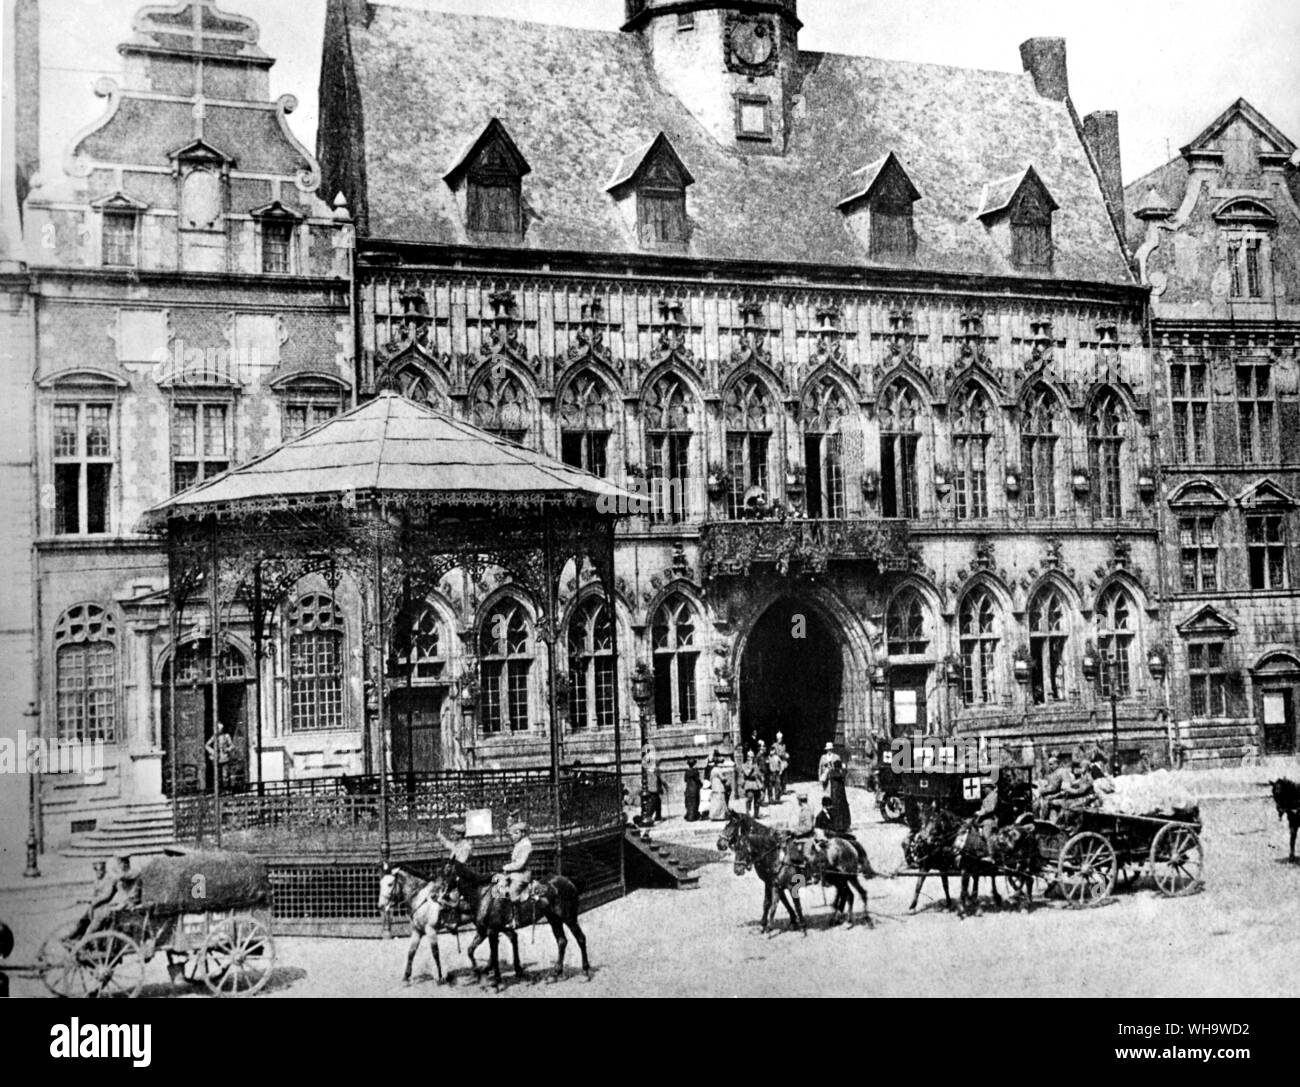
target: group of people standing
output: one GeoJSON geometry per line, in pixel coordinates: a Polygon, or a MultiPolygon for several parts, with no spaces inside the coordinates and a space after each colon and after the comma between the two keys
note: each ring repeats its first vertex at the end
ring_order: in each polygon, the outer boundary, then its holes
{"type": "Polygon", "coordinates": [[[777,731],[773,744],[769,750],[764,740],[758,739],[756,748],[747,749],[741,771],[742,788],[746,798],[746,813],[756,817],[759,815],[763,804],[779,804],[785,792],[785,778],[789,763],[789,757],[782,733],[777,731]]]}

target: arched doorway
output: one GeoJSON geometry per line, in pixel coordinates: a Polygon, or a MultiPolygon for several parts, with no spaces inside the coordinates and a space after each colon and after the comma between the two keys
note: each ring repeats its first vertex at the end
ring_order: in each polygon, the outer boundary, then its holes
{"type": "Polygon", "coordinates": [[[773,602],[756,623],[745,644],[740,667],[740,717],[743,740],[746,747],[761,739],[771,744],[777,731],[782,731],[790,756],[790,776],[797,779],[815,776],[818,759],[826,744],[835,739],[843,686],[843,649],[840,638],[815,609],[790,597],[773,602]]]}
{"type": "MultiPolygon", "coordinates": [[[[214,734],[211,675],[211,639],[203,638],[183,643],[162,669],[161,707],[163,758],[163,791],[167,796],[213,790],[213,763],[204,747],[214,734]],[[175,706],[177,727],[171,728],[171,672],[174,660],[176,664],[175,706]],[[171,779],[173,741],[179,789],[173,789],[171,779]]],[[[251,676],[243,653],[229,644],[221,651],[218,675],[218,717],[235,744],[225,765],[221,788],[236,791],[246,786],[248,770],[248,686],[251,676]]]]}

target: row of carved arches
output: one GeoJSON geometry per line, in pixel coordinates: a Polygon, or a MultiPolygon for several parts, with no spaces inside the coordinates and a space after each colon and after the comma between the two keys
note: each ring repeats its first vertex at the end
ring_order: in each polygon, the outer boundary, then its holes
{"type": "MultiPolygon", "coordinates": [[[[1094,649],[1104,662],[1114,655],[1116,691],[1121,698],[1132,696],[1143,687],[1141,670],[1146,639],[1144,594],[1127,580],[1112,578],[1102,585],[1093,601],[1085,601],[1067,579],[1051,575],[1040,580],[1019,608],[1009,590],[994,577],[982,575],[970,580],[957,597],[953,611],[947,615],[934,588],[917,579],[906,580],[886,601],[884,647],[892,662],[953,660],[958,666],[962,704],[972,707],[997,703],[1011,693],[1016,660],[1025,662],[1028,698],[1035,704],[1048,705],[1075,697],[1084,687],[1082,660],[1086,649],[1094,649]]],[[[1110,696],[1111,673],[1104,668],[1101,673],[1102,695],[1110,696]]]]}

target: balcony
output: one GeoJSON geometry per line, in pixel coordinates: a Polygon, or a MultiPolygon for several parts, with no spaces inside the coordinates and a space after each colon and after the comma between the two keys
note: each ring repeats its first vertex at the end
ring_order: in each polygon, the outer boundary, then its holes
{"type": "Polygon", "coordinates": [[[703,578],[748,577],[754,565],[771,565],[783,576],[792,572],[809,574],[822,573],[832,561],[870,561],[880,569],[905,569],[908,560],[909,530],[905,520],[871,518],[850,520],[763,519],[711,522],[701,526],[700,549],[703,578]]]}

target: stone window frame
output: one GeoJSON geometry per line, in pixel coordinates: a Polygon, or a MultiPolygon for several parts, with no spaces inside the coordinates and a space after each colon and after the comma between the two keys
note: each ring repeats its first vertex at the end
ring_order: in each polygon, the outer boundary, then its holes
{"type": "MultiPolygon", "coordinates": [[[[52,637],[54,669],[53,707],[54,733],[59,741],[100,742],[111,745],[121,741],[121,654],[115,617],[109,608],[94,602],[83,602],[69,607],[62,612],[54,625],[52,637]],[[89,721],[92,706],[108,710],[108,720],[94,728],[66,728],[65,708],[75,704],[79,711],[77,719],[84,724],[89,721]],[[80,657],[79,678],[87,681],[74,688],[65,682],[65,662],[80,657]],[[93,683],[95,665],[103,670],[103,652],[95,650],[96,646],[107,647],[108,680],[102,683],[93,683]],[[95,698],[95,694],[107,695],[107,699],[95,698]]],[[[42,772],[49,773],[52,768],[42,766],[42,772]]]]}
{"type": "Polygon", "coordinates": [[[740,140],[760,142],[772,142],[773,136],[772,100],[769,96],[738,91],[734,96],[735,108],[735,124],[736,138],[740,140]],[[762,107],[763,126],[761,130],[747,128],[744,123],[746,108],[762,107]]]}
{"type": "Polygon", "coordinates": [[[567,625],[567,646],[569,687],[568,724],[569,731],[586,733],[613,728],[615,724],[616,692],[615,648],[616,626],[611,616],[610,601],[598,595],[588,595],[574,608],[567,625]]]}
{"type": "Polygon", "coordinates": [[[701,658],[703,654],[701,613],[695,602],[683,593],[675,591],[658,604],[649,625],[654,691],[654,721],[658,728],[694,725],[699,719],[701,704],[699,688],[701,658]],[[689,641],[682,640],[682,627],[690,627],[689,641]],[[690,675],[684,674],[685,663],[689,659],[690,675]],[[664,720],[666,708],[668,720],[664,720]]]}
{"type": "Polygon", "coordinates": [[[493,601],[485,610],[478,626],[478,655],[480,679],[478,731],[485,737],[492,738],[526,735],[532,732],[537,705],[534,695],[534,668],[538,655],[536,620],[523,598],[507,593],[493,601]],[[522,626],[522,640],[514,632],[514,622],[517,618],[522,626]],[[518,698],[522,689],[522,707],[518,698]]]}
{"type": "Polygon", "coordinates": [[[48,440],[42,447],[48,451],[48,501],[43,503],[49,510],[48,533],[61,538],[90,538],[110,536],[114,533],[117,491],[120,478],[118,389],[99,386],[76,387],[70,385],[58,388],[47,404],[49,425],[48,440]],[[72,464],[78,465],[77,531],[61,531],[59,520],[60,502],[59,466],[72,464]],[[95,532],[89,531],[91,517],[90,468],[97,465],[108,466],[108,480],[103,489],[102,512],[103,529],[95,532]],[[92,408],[107,410],[108,432],[106,453],[89,453],[86,419],[87,411],[92,408]],[[74,452],[59,453],[59,413],[70,408],[76,410],[76,448],[74,452]]]}
{"type": "Polygon", "coordinates": [[[1180,356],[1169,359],[1167,373],[1172,429],[1171,437],[1175,462],[1181,465],[1211,464],[1214,460],[1213,427],[1213,407],[1214,401],[1211,363],[1208,359],[1198,356],[1180,356]],[[1200,371],[1200,385],[1195,382],[1196,371],[1200,371]]]}
{"type": "Polygon", "coordinates": [[[348,694],[347,687],[348,659],[347,620],[335,594],[323,589],[309,589],[298,594],[285,612],[286,645],[285,666],[286,732],[293,735],[320,735],[325,733],[351,731],[348,721],[348,694]],[[334,672],[325,672],[318,669],[322,657],[318,648],[325,644],[332,645],[327,657],[332,657],[334,672]],[[295,671],[303,659],[299,646],[312,646],[310,671],[295,671]],[[309,601],[316,602],[311,609],[306,609],[309,601]]]}

